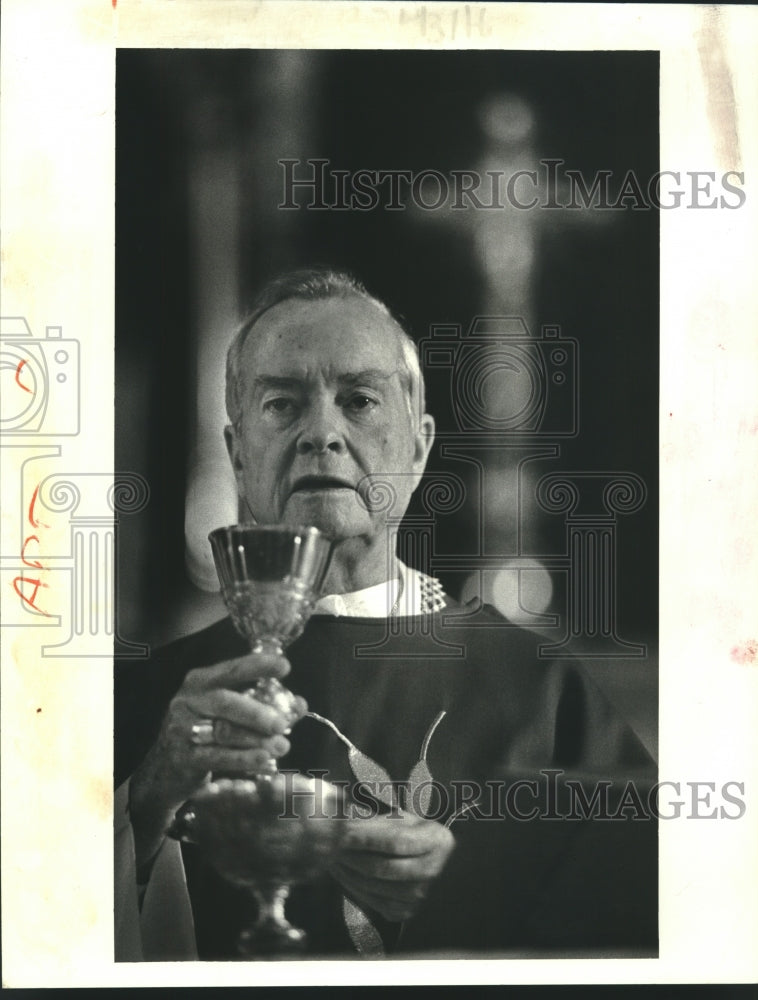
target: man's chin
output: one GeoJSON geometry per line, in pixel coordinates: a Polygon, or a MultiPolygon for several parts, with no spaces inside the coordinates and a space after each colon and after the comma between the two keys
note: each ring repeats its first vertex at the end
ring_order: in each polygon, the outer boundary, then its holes
{"type": "Polygon", "coordinates": [[[355,492],[351,490],[325,490],[319,491],[297,492],[288,499],[283,514],[283,522],[291,525],[314,526],[335,540],[365,532],[369,522],[368,512],[355,492]]]}

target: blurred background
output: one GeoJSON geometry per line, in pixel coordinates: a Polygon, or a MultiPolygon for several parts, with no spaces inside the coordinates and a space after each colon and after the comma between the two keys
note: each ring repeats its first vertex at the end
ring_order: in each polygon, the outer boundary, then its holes
{"type": "MultiPolygon", "coordinates": [[[[581,173],[588,186],[600,171],[610,171],[616,193],[630,170],[645,184],[658,168],[658,53],[620,52],[121,50],[117,53],[116,118],[116,470],[144,475],[152,493],[146,509],[119,522],[117,591],[120,636],[159,646],[224,616],[205,536],[211,528],[237,520],[236,495],[223,444],[225,352],[233,331],[261,284],[282,270],[317,263],[350,269],[403,320],[418,343],[435,327],[468,329],[476,316],[514,317],[536,342],[546,330],[576,343],[577,433],[505,433],[485,441],[459,434],[454,373],[442,366],[427,376],[428,407],[442,430],[429,471],[450,474],[464,487],[462,500],[430,511],[418,495],[410,512],[428,540],[403,550],[458,598],[481,597],[559,646],[571,630],[589,642],[592,670],[653,751],[656,737],[658,334],[658,219],[656,210],[548,209],[454,209],[452,198],[432,212],[406,202],[405,210],[284,210],[284,159],[327,159],[331,170],[478,171],[538,170],[546,158],[581,173]],[[577,622],[578,584],[568,563],[569,548],[591,528],[605,537],[605,600],[613,617],[612,637],[599,646],[597,621],[577,622]],[[602,482],[587,473],[632,473],[644,494],[625,515],[602,504],[602,482]],[[574,509],[547,509],[537,499],[540,480],[561,473],[577,480],[581,501],[574,509]]],[[[487,387],[483,404],[501,427],[519,390],[518,373],[502,371],[487,387]]],[[[549,193],[525,187],[518,196],[546,201],[549,193]]],[[[558,201],[570,200],[559,182],[558,201]]],[[[294,175],[309,173],[302,161],[294,175]]]]}

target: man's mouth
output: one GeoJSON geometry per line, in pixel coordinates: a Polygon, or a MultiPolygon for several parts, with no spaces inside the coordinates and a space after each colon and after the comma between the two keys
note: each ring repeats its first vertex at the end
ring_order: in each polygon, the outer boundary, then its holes
{"type": "Polygon", "coordinates": [[[316,475],[310,475],[301,477],[294,482],[291,493],[304,492],[324,491],[345,489],[354,490],[353,484],[337,477],[316,475]]]}

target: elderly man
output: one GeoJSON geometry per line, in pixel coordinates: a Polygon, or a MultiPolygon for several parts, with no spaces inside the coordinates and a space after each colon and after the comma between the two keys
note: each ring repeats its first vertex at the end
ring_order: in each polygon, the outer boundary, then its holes
{"type": "MultiPolygon", "coordinates": [[[[598,905],[586,887],[586,871],[596,871],[597,848],[589,824],[523,822],[545,811],[534,775],[611,776],[650,773],[646,753],[578,667],[539,661],[535,637],[484,608],[470,628],[470,610],[459,607],[433,579],[397,560],[387,503],[376,503],[376,484],[391,483],[393,521],[404,512],[422,476],[434,437],[434,419],[424,411],[423,383],[414,344],[384,306],[349,276],[321,270],[290,274],[268,285],[230,347],[227,370],[227,446],[246,515],[262,524],[315,525],[335,541],[324,593],[302,637],[280,658],[248,653],[228,619],[155,653],[149,665],[118,665],[116,687],[116,748],[120,785],[117,795],[117,958],[229,958],[244,911],[244,895],[222,882],[198,853],[165,837],[175,812],[216,772],[253,772],[273,755],[285,766],[350,783],[356,753],[399,783],[433,775],[441,802],[417,796],[414,808],[352,820],[345,848],[326,882],[294,890],[289,910],[295,923],[307,927],[313,955],[573,945],[654,946],[654,895],[636,900],[608,935],[608,915],[625,906],[612,892],[600,907],[601,932],[580,905],[579,932],[568,930],[565,899],[579,879],[596,919],[598,905]],[[483,788],[515,781],[534,794],[528,803],[466,817],[456,787],[483,788]],[[282,678],[297,695],[301,719],[291,728],[281,713],[243,693],[266,673],[282,678]],[[193,741],[193,726],[213,719],[215,740],[209,745],[193,741]],[[388,619],[402,619],[403,628],[388,628],[388,619]]],[[[650,853],[631,863],[630,883],[637,883],[639,864],[654,881],[650,853]]],[[[603,841],[613,858],[624,838],[603,841]]]]}

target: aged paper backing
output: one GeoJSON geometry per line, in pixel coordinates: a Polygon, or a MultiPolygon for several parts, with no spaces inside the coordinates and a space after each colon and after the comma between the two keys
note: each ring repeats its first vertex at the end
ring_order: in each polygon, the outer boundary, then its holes
{"type": "MultiPolygon", "coordinates": [[[[739,820],[662,821],[660,833],[660,958],[656,960],[428,961],[377,964],[320,962],[301,965],[192,964],[115,966],[112,959],[111,672],[108,658],[40,659],[48,634],[35,628],[4,628],[2,670],[3,967],[6,986],[207,985],[437,983],[699,982],[754,980],[758,909],[756,878],[758,632],[754,529],[758,497],[758,435],[755,259],[758,236],[758,96],[754,66],[758,35],[756,8],[635,5],[485,4],[490,35],[480,38],[422,37],[418,21],[399,16],[413,4],[220,0],[7,0],[3,8],[2,123],[3,316],[25,317],[36,338],[52,325],[81,344],[81,432],[65,439],[65,460],[74,468],[104,475],[113,469],[114,199],[114,87],[116,47],[655,49],[661,58],[661,169],[744,172],[745,203],[737,210],[661,212],[661,562],[660,775],[671,781],[744,782],[747,811],[739,820]]],[[[3,522],[18,520],[20,452],[3,448],[3,522]]]]}

